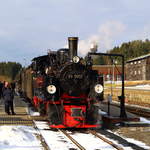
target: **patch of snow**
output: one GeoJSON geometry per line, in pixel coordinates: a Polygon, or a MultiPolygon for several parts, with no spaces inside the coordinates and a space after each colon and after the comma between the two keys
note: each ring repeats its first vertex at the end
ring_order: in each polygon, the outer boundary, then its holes
{"type": "MultiPolygon", "coordinates": [[[[108,138],[105,136],[101,134],[99,135],[101,136],[112,142],[117,145],[125,149],[126,150],[134,150],[132,148],[128,146],[124,146],[118,143],[118,141],[113,140],[109,138],[108,138]]],[[[113,133],[113,132],[112,131],[112,133],[113,133]]]]}
{"type": "Polygon", "coordinates": [[[94,135],[90,134],[80,133],[76,133],[72,135],[71,135],[74,139],[78,141],[86,150],[93,150],[97,149],[108,150],[115,150],[115,148],[114,148],[110,145],[106,143],[98,138],[97,139],[94,135]]]}
{"type": "MultiPolygon", "coordinates": [[[[62,150],[75,149],[79,150],[78,149],[64,134],[59,131],[45,130],[43,129],[50,129],[46,122],[39,121],[35,121],[36,125],[38,128],[40,133],[41,133],[45,140],[48,146],[53,150],[62,150]]],[[[73,133],[70,131],[67,132],[80,144],[87,150],[101,149],[106,150],[114,150],[115,148],[108,144],[97,138],[93,135],[84,133],[78,133],[80,132],[74,133],[73,133]]],[[[121,137],[131,143],[137,144],[139,146],[148,149],[150,149],[147,145],[139,141],[132,139],[131,139],[121,136],[121,137]]],[[[132,148],[128,146],[124,146],[118,143],[119,142],[112,139],[107,138],[105,135],[101,135],[100,133],[100,135],[119,146],[122,147],[127,150],[133,150],[132,148]]],[[[108,132],[110,132],[119,136],[118,133],[114,133],[114,132],[108,130],[108,132]]]]}
{"type": "Polygon", "coordinates": [[[50,129],[50,128],[47,122],[45,121],[34,121],[35,124],[38,129],[42,130],[43,128],[43,130],[46,129],[50,129]]]}
{"type": "Polygon", "coordinates": [[[35,134],[37,133],[35,129],[33,127],[23,126],[0,126],[0,150],[12,150],[10,149],[17,150],[43,150],[43,149],[42,145],[41,145],[39,140],[37,139],[35,134]]]}
{"type": "Polygon", "coordinates": [[[78,150],[78,148],[64,135],[60,132],[59,131],[55,131],[47,130],[49,131],[44,130],[40,130],[40,132],[44,138],[49,147],[53,150],[65,150],[74,149],[78,150]]]}
{"type": "Polygon", "coordinates": [[[124,88],[129,89],[137,89],[146,90],[150,90],[150,84],[143,84],[143,85],[129,86],[124,88]]]}
{"type": "Polygon", "coordinates": [[[99,109],[98,112],[100,115],[107,115],[107,113],[99,109]]]}
{"type": "Polygon", "coordinates": [[[150,148],[149,146],[148,146],[144,143],[140,141],[130,138],[125,137],[121,135],[116,132],[112,132],[111,130],[107,130],[107,131],[112,133],[118,136],[119,136],[124,139],[130,143],[132,143],[139,146],[139,147],[146,148],[144,149],[149,150],[150,148]]]}
{"type": "Polygon", "coordinates": [[[146,123],[150,124],[150,120],[145,119],[147,118],[140,117],[140,121],[146,123]]]}
{"type": "Polygon", "coordinates": [[[148,146],[144,143],[140,141],[135,140],[131,138],[125,138],[128,142],[133,143],[136,145],[137,145],[145,149],[150,150],[150,147],[148,146]]]}
{"type": "Polygon", "coordinates": [[[35,124],[38,129],[38,130],[45,140],[48,146],[53,150],[67,150],[72,148],[73,149],[79,150],[78,149],[67,137],[65,137],[60,131],[46,130],[44,129],[50,129],[50,128],[47,122],[41,121],[34,121],[35,124]]]}
{"type": "Polygon", "coordinates": [[[40,116],[40,113],[36,111],[34,111],[31,107],[27,107],[26,111],[29,115],[30,113],[30,116],[40,116]]]}
{"type": "Polygon", "coordinates": [[[145,84],[141,85],[137,85],[134,87],[141,88],[149,88],[150,90],[150,85],[148,84],[145,84]]]}

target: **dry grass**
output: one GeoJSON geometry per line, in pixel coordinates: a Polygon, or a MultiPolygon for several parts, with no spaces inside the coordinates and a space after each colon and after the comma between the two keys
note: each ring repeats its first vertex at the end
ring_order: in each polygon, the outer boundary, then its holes
{"type": "MultiPolygon", "coordinates": [[[[150,80],[140,80],[138,81],[125,81],[125,86],[130,86],[143,85],[150,84],[150,80]]],[[[121,81],[120,83],[111,83],[113,84],[109,83],[104,83],[105,87],[112,87],[110,86],[115,87],[117,87],[122,85],[121,81]]]]}
{"type": "MultiPolygon", "coordinates": [[[[143,106],[150,107],[150,91],[141,90],[137,90],[125,89],[125,102],[131,104],[135,104],[143,106]]],[[[108,94],[112,94],[112,99],[118,101],[119,101],[118,99],[118,95],[119,97],[121,94],[121,89],[113,89],[112,92],[110,88],[106,88],[108,89],[105,89],[104,93],[106,100],[108,95],[108,94]]]]}
{"type": "Polygon", "coordinates": [[[134,86],[139,85],[150,84],[150,80],[140,80],[138,81],[125,81],[125,86],[134,86]]]}

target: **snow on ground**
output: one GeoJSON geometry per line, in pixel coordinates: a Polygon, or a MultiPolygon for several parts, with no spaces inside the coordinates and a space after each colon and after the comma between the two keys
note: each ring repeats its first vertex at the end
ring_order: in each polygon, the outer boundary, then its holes
{"type": "Polygon", "coordinates": [[[150,84],[144,84],[143,85],[139,85],[126,87],[124,88],[128,89],[137,89],[146,90],[150,90],[150,84]]]}
{"type": "MultiPolygon", "coordinates": [[[[140,84],[142,85],[130,86],[126,86],[125,89],[131,89],[144,90],[150,90],[150,84],[140,84]]],[[[119,88],[119,89],[123,87],[118,86],[115,88],[119,88]]]]}
{"type": "MultiPolygon", "coordinates": [[[[35,121],[36,126],[37,126],[40,131],[40,132],[45,139],[46,142],[52,150],[67,150],[70,148],[78,149],[65,135],[58,131],[56,131],[58,132],[49,130],[47,131],[42,129],[46,129],[47,128],[47,124],[45,122],[39,121],[35,121]],[[62,148],[63,146],[63,149],[62,148]]],[[[86,148],[86,150],[102,149],[105,150],[112,150],[116,149],[114,148],[108,144],[102,141],[100,141],[100,139],[95,138],[93,135],[84,133],[77,133],[71,134],[71,132],[70,131],[70,135],[84,147],[86,148]]]]}
{"type": "Polygon", "coordinates": [[[71,135],[74,139],[78,141],[86,150],[93,150],[97,149],[108,150],[115,150],[115,148],[114,148],[110,145],[106,143],[98,138],[97,139],[94,135],[90,134],[80,133],[76,133],[72,135],[71,135]]]}
{"type": "Polygon", "coordinates": [[[107,115],[107,113],[99,109],[98,113],[101,115],[107,115]]]}
{"type": "MultiPolygon", "coordinates": [[[[124,136],[117,133],[118,132],[113,132],[110,130],[107,131],[110,132],[118,136],[119,136],[124,139],[130,143],[132,143],[138,146],[146,149],[146,150],[150,150],[150,147],[148,146],[144,143],[140,141],[130,138],[124,137],[124,136]]],[[[128,150],[130,150],[129,148],[128,150]]]]}
{"type": "Polygon", "coordinates": [[[35,129],[33,127],[25,126],[0,126],[0,150],[43,150],[42,145],[41,145],[39,140],[37,139],[35,134],[37,133],[35,129]]]}
{"type": "MultiPolygon", "coordinates": [[[[70,148],[78,149],[71,141],[60,132],[58,131],[44,130],[42,129],[48,129],[47,123],[40,121],[35,121],[35,123],[43,137],[44,137],[46,142],[52,150],[67,150],[70,148]],[[62,148],[63,146],[63,149],[62,148]]],[[[85,150],[92,150],[99,149],[108,150],[112,150],[116,149],[114,148],[108,144],[99,139],[92,135],[91,134],[81,133],[78,132],[78,133],[71,134],[71,131],[70,134],[70,135],[84,147],[87,149],[85,150]]],[[[129,147],[126,147],[126,150],[133,150],[129,147]]],[[[114,142],[116,141],[111,141],[114,142]]],[[[117,145],[117,142],[116,143],[117,145]]]]}
{"type": "Polygon", "coordinates": [[[40,116],[40,113],[32,109],[34,108],[30,107],[27,107],[26,110],[27,114],[30,114],[30,116],[40,116]]]}
{"type": "MultiPolygon", "coordinates": [[[[49,128],[47,124],[47,123],[40,121],[36,121],[35,123],[43,137],[44,137],[46,142],[52,150],[66,150],[73,148],[78,149],[75,145],[71,143],[69,139],[64,136],[61,132],[57,131],[57,132],[50,130],[43,130],[49,128]],[[62,148],[63,146],[63,149],[62,148]]],[[[78,144],[80,144],[88,150],[100,149],[107,150],[112,150],[116,149],[114,148],[108,144],[102,141],[99,140],[101,139],[96,139],[93,135],[84,133],[77,133],[71,134],[71,132],[70,131],[70,135],[80,143],[78,144]]],[[[121,136],[124,139],[131,143],[137,144],[137,145],[146,149],[150,149],[150,147],[145,144],[142,142],[129,138],[128,138],[121,136]]],[[[102,136],[105,138],[106,138],[111,141],[117,145],[121,146],[122,147],[126,150],[133,150],[132,148],[128,146],[124,147],[120,144],[117,143],[119,142],[108,138],[103,135],[100,136],[102,136]]],[[[115,133],[109,130],[108,131],[117,135],[120,136],[119,134],[115,132],[115,133]]],[[[148,121],[147,119],[141,118],[144,122],[148,121]]]]}
{"type": "Polygon", "coordinates": [[[145,119],[147,118],[140,117],[140,121],[146,123],[150,124],[150,120],[145,119]]]}
{"type": "MultiPolygon", "coordinates": [[[[36,126],[37,126],[39,131],[35,130],[33,127],[25,126],[0,126],[0,150],[43,150],[43,148],[36,136],[40,132],[44,138],[49,147],[53,150],[63,150],[74,149],[78,150],[78,149],[64,134],[59,131],[46,130],[44,129],[49,129],[49,127],[46,122],[40,121],[35,121],[36,126]]],[[[91,134],[81,133],[77,132],[72,134],[70,131],[71,136],[75,139],[83,146],[88,150],[100,149],[107,150],[114,150],[115,148],[104,142],[92,135],[91,134]]],[[[143,143],[139,141],[129,138],[123,137],[122,135],[122,139],[123,138],[131,143],[137,144],[138,145],[146,149],[150,149],[150,147],[147,146],[143,143]]],[[[146,122],[150,122],[150,121],[145,119],[146,118],[141,118],[141,121],[146,122]]],[[[117,141],[116,141],[109,139],[110,140],[118,145],[123,147],[122,145],[118,144],[117,141]]],[[[132,150],[132,148],[128,147],[124,147],[126,150],[132,150]]],[[[104,135],[100,135],[105,137],[106,138],[104,135]]],[[[115,134],[119,135],[116,133],[115,133],[115,134]]],[[[111,132],[113,131],[108,131],[111,132]]]]}
{"type": "MultiPolygon", "coordinates": [[[[140,84],[140,85],[126,86],[125,85],[125,89],[131,89],[144,90],[150,90],[150,84],[140,84]]],[[[121,86],[117,86],[112,88],[118,88],[119,89],[123,87],[121,86]]],[[[116,86],[118,83],[120,84],[122,82],[114,82],[116,86]]],[[[107,89],[109,87],[106,86],[105,88],[107,89]]],[[[111,82],[105,82],[107,83],[111,83],[111,82]]],[[[112,83],[113,84],[113,81],[112,83]]]]}
{"type": "Polygon", "coordinates": [[[74,149],[78,150],[78,148],[66,137],[60,132],[59,131],[55,132],[57,131],[47,130],[43,130],[46,129],[50,129],[47,123],[42,121],[35,121],[35,124],[37,128],[38,128],[40,133],[41,133],[45,140],[47,144],[51,149],[52,150],[65,150],[74,149]]]}
{"type": "Polygon", "coordinates": [[[47,122],[45,121],[34,121],[34,123],[39,130],[50,129],[50,128],[47,122]]]}
{"type": "Polygon", "coordinates": [[[52,150],[63,150],[76,149],[78,150],[78,148],[64,135],[60,132],[59,131],[55,132],[57,131],[53,131],[49,130],[49,131],[42,130],[40,131],[42,135],[45,139],[46,142],[51,149],[52,150]]]}
{"type": "Polygon", "coordinates": [[[143,148],[147,150],[150,150],[150,147],[148,146],[144,143],[140,141],[135,140],[131,138],[125,138],[128,142],[133,143],[136,145],[138,145],[138,146],[143,148]]]}

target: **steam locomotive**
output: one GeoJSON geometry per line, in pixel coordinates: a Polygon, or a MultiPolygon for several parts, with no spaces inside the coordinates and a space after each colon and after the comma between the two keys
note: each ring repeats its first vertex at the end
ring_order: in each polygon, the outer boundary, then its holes
{"type": "Polygon", "coordinates": [[[85,59],[78,57],[77,53],[78,41],[78,37],[68,37],[69,49],[64,48],[57,51],[49,51],[47,55],[42,56],[34,58],[31,65],[21,73],[21,88],[24,95],[33,105],[37,108],[41,115],[47,115],[49,122],[50,127],[55,128],[91,128],[98,127],[101,125],[98,119],[98,108],[95,104],[103,99],[103,77],[99,76],[97,71],[92,69],[92,59],[90,55],[87,55],[85,59]]]}

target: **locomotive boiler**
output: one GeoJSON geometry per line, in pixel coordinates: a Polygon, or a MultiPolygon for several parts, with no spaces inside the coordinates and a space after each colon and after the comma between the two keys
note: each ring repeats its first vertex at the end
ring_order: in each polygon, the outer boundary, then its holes
{"type": "Polygon", "coordinates": [[[40,56],[33,59],[31,65],[27,69],[22,72],[21,76],[22,86],[22,90],[27,99],[38,109],[41,115],[47,115],[49,122],[50,127],[57,128],[91,128],[100,126],[99,118],[98,109],[96,105],[99,101],[103,100],[103,77],[99,76],[98,72],[92,69],[92,59],[90,55],[87,55],[85,59],[79,57],[77,52],[78,42],[78,37],[68,37],[69,48],[58,49],[58,51],[49,51],[47,55],[40,56]]]}

